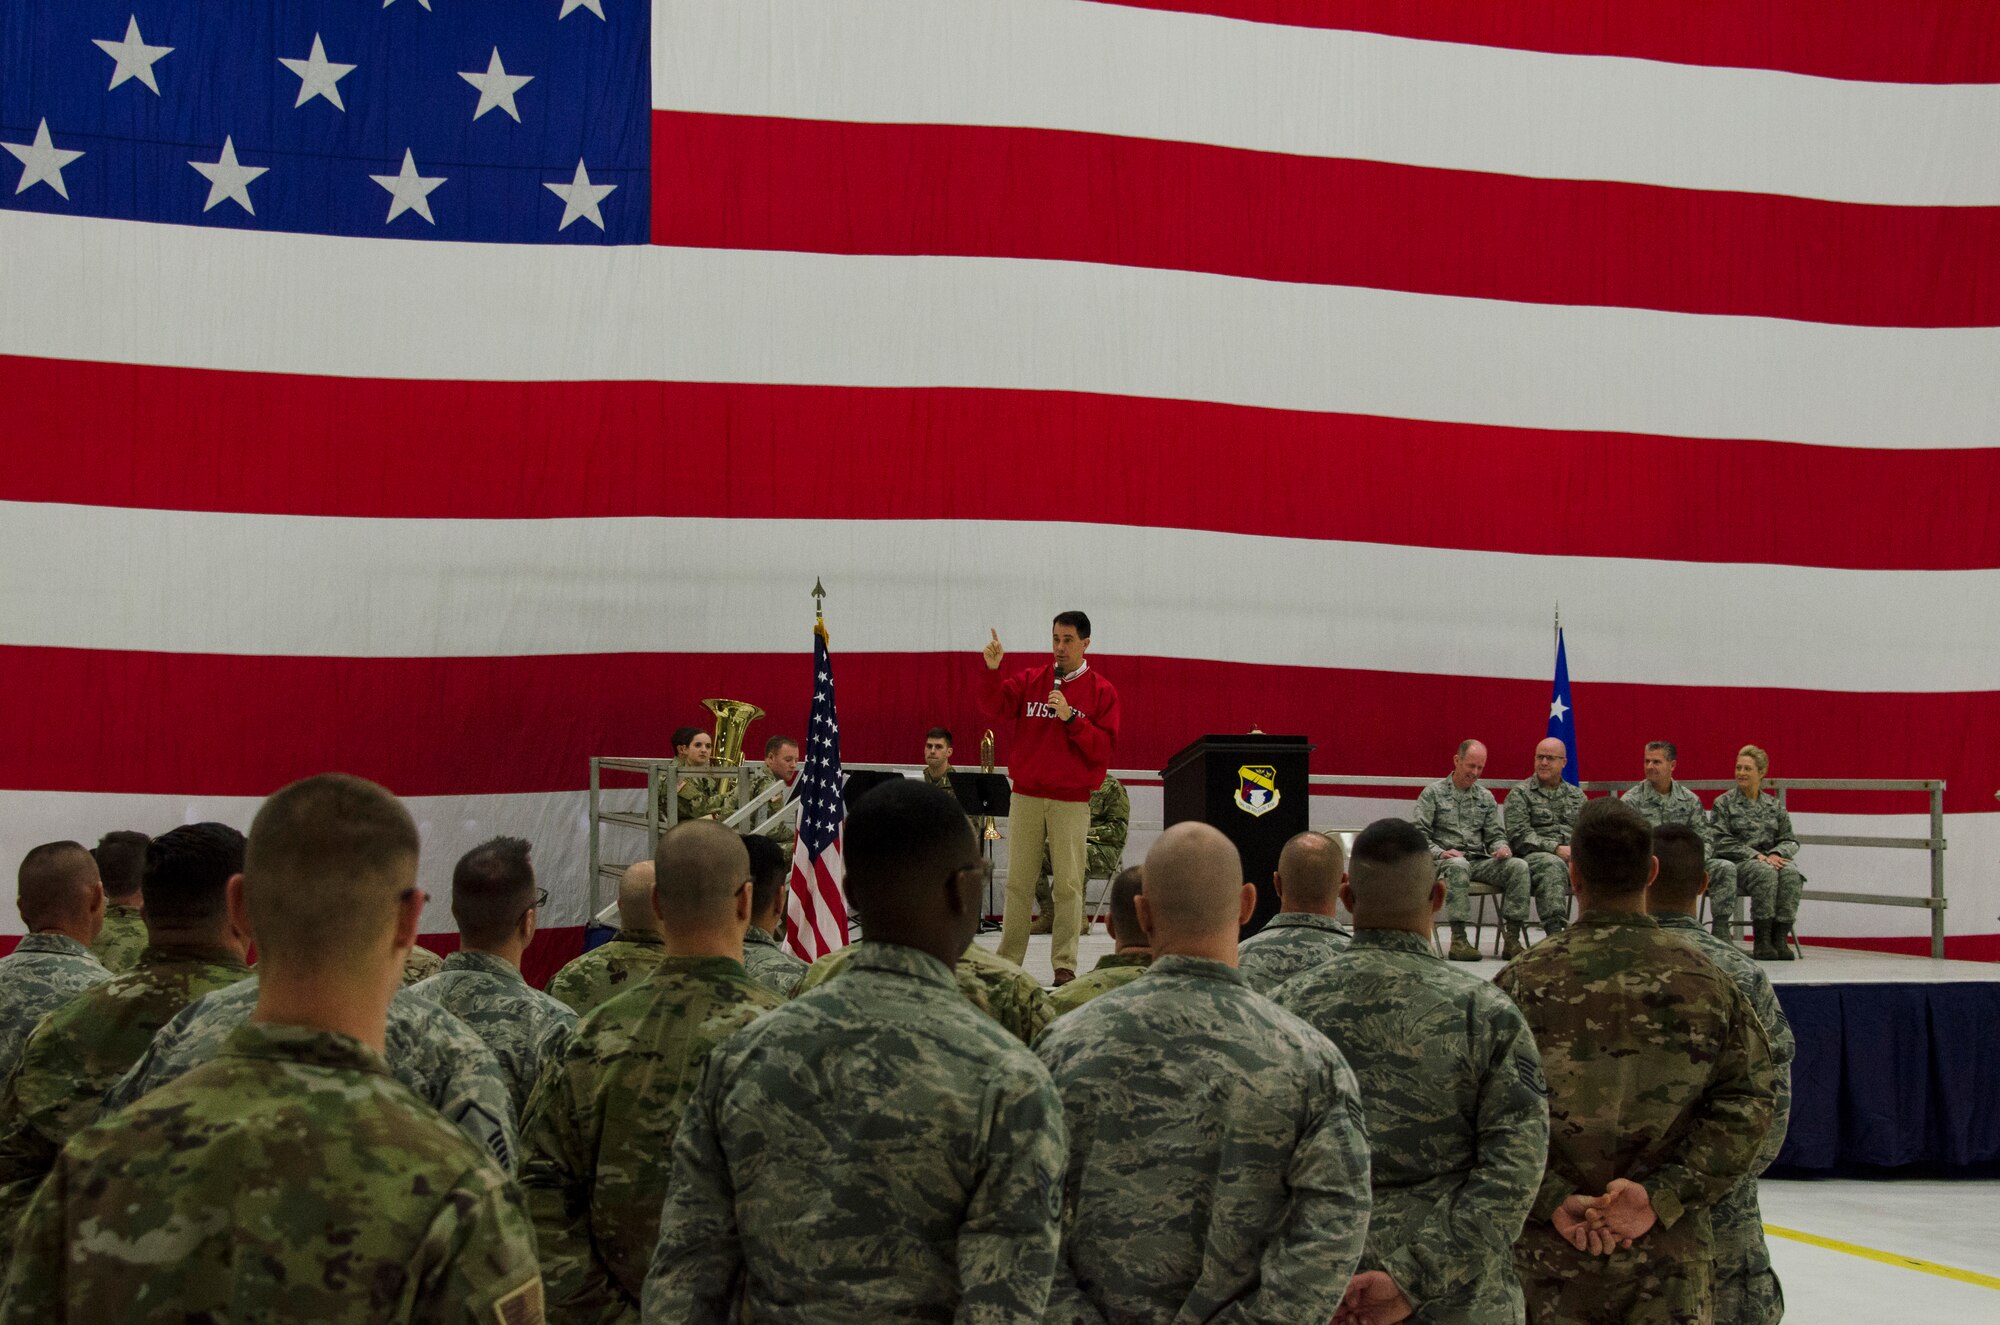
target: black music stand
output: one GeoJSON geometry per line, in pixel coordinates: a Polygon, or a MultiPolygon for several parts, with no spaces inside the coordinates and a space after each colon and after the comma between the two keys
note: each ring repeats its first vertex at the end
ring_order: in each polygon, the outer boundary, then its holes
{"type": "MultiPolygon", "coordinates": [[[[1006,775],[994,773],[976,773],[953,768],[951,789],[977,832],[985,818],[1006,819],[1011,807],[1011,785],[1006,775]]],[[[992,844],[981,837],[981,853],[991,860],[992,844]]],[[[984,901],[986,912],[993,912],[993,899],[990,889],[984,901]]],[[[990,922],[982,922],[982,931],[992,928],[990,922]]]]}
{"type": "Polygon", "coordinates": [[[904,775],[895,771],[872,770],[856,770],[846,773],[843,789],[843,802],[850,811],[857,801],[868,792],[883,784],[904,779],[904,775]]]}

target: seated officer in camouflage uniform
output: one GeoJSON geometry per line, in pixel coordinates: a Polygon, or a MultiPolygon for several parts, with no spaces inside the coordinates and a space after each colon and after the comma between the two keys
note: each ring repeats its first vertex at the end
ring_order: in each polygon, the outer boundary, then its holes
{"type": "MultiPolygon", "coordinates": [[[[799,771],[800,746],[794,738],[775,734],[766,743],[763,764],[752,769],[749,788],[752,801],[761,800],[760,808],[755,812],[755,820],[763,820],[785,806],[799,771]]],[[[788,861],[796,845],[796,819],[787,819],[765,830],[765,835],[779,846],[788,861]]]]}
{"type": "Polygon", "coordinates": [[[1667,741],[1648,742],[1644,751],[1644,781],[1623,793],[1621,800],[1636,811],[1653,827],[1679,822],[1697,830],[1705,843],[1710,881],[1709,897],[1714,934],[1730,937],[1737,898],[1737,866],[1717,858],[1710,820],[1694,791],[1676,782],[1677,746],[1667,741]]]}
{"type": "Polygon", "coordinates": [[[1783,1315],[1783,1294],[1771,1261],[1761,1218],[1757,1179],[1775,1160],[1785,1141],[1791,1098],[1790,1066],[1796,1054],[1796,1041],[1770,980],[1734,940],[1702,931],[1696,919],[1699,898],[1706,883],[1701,838],[1685,825],[1669,825],[1654,831],[1654,851],[1660,871],[1647,893],[1648,909],[1662,929],[1676,931],[1693,943],[1731,979],[1750,1002],[1768,1036],[1779,1080],[1773,1120],[1749,1173],[1712,1209],[1714,1325],[1776,1325],[1783,1315]]]}
{"type": "Polygon", "coordinates": [[[1247,985],[1266,995],[1293,976],[1324,964],[1348,947],[1352,934],[1336,920],[1342,885],[1346,880],[1345,850],[1338,838],[1310,831],[1296,835],[1283,847],[1273,881],[1282,908],[1262,929],[1241,942],[1238,967],[1247,985]]]}
{"type": "Polygon", "coordinates": [[[617,902],[620,925],[610,940],[586,951],[563,966],[547,983],[546,992],[581,1015],[636,984],[663,956],[663,936],[652,900],[655,880],[653,860],[633,863],[621,877],[617,902]]]}
{"type": "Polygon", "coordinates": [[[742,840],[750,861],[753,914],[743,942],[743,963],[752,979],[780,998],[790,998],[809,965],[790,951],[784,940],[791,860],[783,848],[770,838],[745,833],[742,840]]]}
{"type": "Polygon", "coordinates": [[[536,1229],[552,1321],[634,1321],[657,1234],[682,1113],[713,1047],[783,1000],[753,982],[741,962],[753,898],[746,842],[756,841],[708,822],[696,821],[672,828],[659,843],[655,902],[667,934],[664,956],[636,986],[592,1011],[538,1089],[524,1122],[522,1182],[536,1229]]]}
{"type": "Polygon", "coordinates": [[[77,842],[64,841],[36,846],[24,856],[17,875],[17,911],[28,931],[10,955],[0,959],[0,1080],[12,1072],[28,1035],[43,1017],[78,993],[109,978],[111,974],[88,950],[102,926],[105,902],[94,857],[77,842]]]}
{"type": "MultiPolygon", "coordinates": [[[[1769,764],[1767,752],[1753,744],[1740,750],[1735,767],[1736,788],[1721,794],[1715,801],[1711,828],[1712,854],[1732,863],[1740,890],[1750,896],[1755,946],[1753,956],[1760,960],[1792,960],[1793,954],[1788,945],[1806,879],[1793,864],[1799,848],[1788,812],[1776,796],[1761,789],[1769,764]]],[[[1722,915],[1711,897],[1712,914],[1722,915]]]]}
{"type": "Polygon", "coordinates": [[[142,876],[144,923],[151,937],[132,970],[85,990],[48,1015],[28,1039],[18,1067],[0,1097],[0,1246],[6,1245],[22,1211],[69,1138],[98,1118],[105,1092],[142,1055],[157,1030],[193,999],[247,977],[244,938],[229,924],[226,883],[243,868],[244,838],[236,829],[217,823],[199,823],[174,829],[148,844],[142,876]]]}
{"type": "Polygon", "coordinates": [[[1114,952],[1101,958],[1093,969],[1047,996],[1052,1014],[1058,1017],[1138,977],[1152,962],[1150,941],[1138,919],[1136,901],[1143,888],[1143,868],[1135,865],[1122,870],[1111,883],[1109,902],[1110,929],[1116,945],[1114,952]]]}
{"type": "Polygon", "coordinates": [[[210,1062],[70,1139],[22,1222],[0,1310],[8,1325],[116,1321],[129,1325],[223,1319],[318,1325],[541,1320],[541,1286],[531,1229],[510,1180],[490,1158],[393,1078],[384,1059],[386,1008],[398,991],[404,951],[414,941],[425,898],[416,886],[419,834],[404,806],[371,782],[328,774],[286,787],[263,804],[252,825],[243,874],[230,881],[228,905],[238,931],[254,933],[261,958],[256,1013],[210,1062]]]}
{"type": "Polygon", "coordinates": [[[849,810],[844,837],[846,890],[867,935],[842,975],[758,1019],[712,1052],[676,1137],[659,1242],[643,1297],[644,1320],[678,1325],[722,1325],[735,1321],[1028,1322],[1041,1319],[1054,1266],[1065,1141],[1058,1102],[1046,1071],[1025,1047],[965,1003],[951,970],[978,926],[985,881],[977,843],[955,799],[916,780],[897,780],[869,791],[849,810]]]}
{"type": "MultiPolygon", "coordinates": [[[[737,808],[735,780],[710,776],[682,774],[671,790],[680,823],[700,818],[721,819],[733,814],[737,808]]],[[[675,760],[684,767],[705,767],[711,765],[714,749],[714,739],[709,733],[690,726],[677,729],[672,738],[675,760]]],[[[666,802],[668,788],[662,786],[661,816],[663,823],[669,818],[666,802]]]]}
{"type": "Polygon", "coordinates": [[[1586,796],[1562,778],[1568,754],[1562,741],[1550,736],[1536,746],[1534,775],[1516,784],[1509,792],[1504,805],[1504,821],[1511,850],[1528,866],[1536,911],[1546,935],[1558,933],[1568,925],[1570,837],[1586,796]]]}
{"type": "Polygon", "coordinates": [[[103,928],[90,950],[113,975],[131,970],[148,942],[148,933],[141,914],[143,881],[150,839],[145,833],[129,830],[107,832],[90,852],[96,861],[107,902],[103,928]]]}
{"type": "Polygon", "coordinates": [[[1369,1216],[1368,1153],[1355,1079],[1336,1048],[1320,1032],[1251,991],[1234,967],[1237,933],[1257,903],[1233,843],[1205,823],[1169,827],[1148,852],[1138,910],[1155,948],[1154,962],[1142,976],[1056,1022],[1035,1047],[1061,1095],[1070,1144],[1062,1244],[1047,1321],[1330,1321],[1361,1253],[1369,1216]]]}
{"type": "Polygon", "coordinates": [[[1575,924],[1511,962],[1495,981],[1520,1007],[1538,1044],[1549,1089],[1550,1143],[1546,1170],[1514,1257],[1531,1318],[1538,1325],[1700,1325],[1710,1320],[1711,1209],[1751,1172],[1771,1123],[1779,1078],[1764,1028],[1743,994],[1703,953],[1646,915],[1646,890],[1655,872],[1650,827],[1624,803],[1597,799],[1581,810],[1572,842],[1572,878],[1580,908],[1575,924]]]}
{"type": "Polygon", "coordinates": [[[1371,823],[1354,841],[1351,878],[1340,890],[1356,921],[1350,949],[1279,987],[1272,999],[1325,1034],[1339,1048],[1359,1080],[1371,1154],[1372,1207],[1360,1272],[1349,1286],[1344,1304],[1361,1319],[1412,1317],[1425,1325],[1520,1325],[1526,1315],[1511,1253],[1542,1177],[1548,1134],[1546,1092],[1533,1039],[1518,1009],[1489,982],[1446,964],[1431,948],[1432,926],[1444,899],[1421,832],[1402,819],[1371,823]]]}
{"type": "Polygon", "coordinates": [[[507,1077],[510,1097],[517,1117],[545,1064],[559,1057],[577,1017],[566,1005],[527,984],[519,963],[536,932],[540,907],[547,895],[538,890],[527,840],[501,836],[473,848],[455,864],[451,908],[462,940],[458,950],[445,959],[440,973],[414,986],[412,991],[432,1000],[464,1022],[494,1053],[507,1077]]]}
{"type": "MultiPolygon", "coordinates": [[[[1107,772],[1104,781],[1089,799],[1089,826],[1086,833],[1086,878],[1112,878],[1121,869],[1129,829],[1130,811],[1129,795],[1120,781],[1107,772]]],[[[1034,934],[1052,933],[1053,901],[1052,866],[1047,845],[1044,843],[1036,890],[1037,915],[1030,932],[1034,934]]],[[[1090,921],[1086,916],[1086,933],[1090,921]]]]}
{"type": "Polygon", "coordinates": [[[1426,788],[1420,796],[1412,819],[1430,842],[1433,859],[1447,886],[1446,912],[1452,935],[1448,956],[1455,961],[1479,961],[1483,954],[1468,940],[1466,927],[1472,921],[1471,884],[1477,882],[1502,889],[1500,909],[1505,938],[1503,956],[1511,958],[1525,947],[1531,884],[1526,863],[1512,857],[1497,800],[1478,781],[1487,760],[1486,746],[1475,740],[1465,740],[1456,752],[1452,774],[1426,788]]]}

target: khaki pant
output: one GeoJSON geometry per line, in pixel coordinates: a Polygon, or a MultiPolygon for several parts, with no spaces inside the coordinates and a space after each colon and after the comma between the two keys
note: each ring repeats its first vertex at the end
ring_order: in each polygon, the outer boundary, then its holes
{"type": "Polygon", "coordinates": [[[999,955],[1018,964],[1025,958],[1032,921],[1038,861],[1045,841],[1054,877],[1054,902],[1052,920],[1052,967],[1076,971],[1078,938],[1081,927],[1083,885],[1090,814],[1088,801],[1067,802],[1017,794],[1012,795],[1008,832],[1009,864],[999,955]]]}

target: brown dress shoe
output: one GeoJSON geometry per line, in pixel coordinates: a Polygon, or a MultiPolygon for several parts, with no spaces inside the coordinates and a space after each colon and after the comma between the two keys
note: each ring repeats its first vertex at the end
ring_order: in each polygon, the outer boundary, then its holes
{"type": "Polygon", "coordinates": [[[1076,973],[1072,970],[1065,968],[1055,968],[1053,974],[1053,986],[1059,988],[1066,985],[1076,979],[1076,973]]]}

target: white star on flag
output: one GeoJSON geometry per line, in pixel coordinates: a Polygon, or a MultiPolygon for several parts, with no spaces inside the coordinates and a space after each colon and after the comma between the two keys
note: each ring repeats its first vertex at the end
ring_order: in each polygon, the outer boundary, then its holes
{"type": "Polygon", "coordinates": [[[594,184],[589,178],[584,162],[580,157],[572,181],[567,184],[545,182],[545,187],[564,201],[565,209],[558,230],[563,230],[579,218],[587,219],[601,230],[605,228],[598,204],[618,185],[594,184]]]}
{"type": "Polygon", "coordinates": [[[563,0],[563,6],[559,14],[559,21],[567,16],[573,11],[580,8],[587,9],[594,13],[602,20],[606,18],[602,5],[602,0],[563,0]]]}
{"type": "Polygon", "coordinates": [[[460,77],[479,90],[480,97],[473,116],[475,121],[489,111],[498,108],[504,111],[519,124],[520,118],[514,99],[515,94],[535,77],[507,74],[496,46],[492,51],[488,67],[483,73],[461,72],[460,77]]]}
{"type": "Polygon", "coordinates": [[[107,90],[117,88],[121,83],[136,78],[158,96],[160,91],[152,65],[175,48],[168,46],[150,46],[143,41],[136,16],[131,16],[123,40],[117,42],[95,38],[92,43],[114,58],[115,66],[107,90]]]}
{"type": "Polygon", "coordinates": [[[31,144],[0,144],[23,163],[23,170],[16,189],[18,195],[37,183],[46,183],[67,200],[68,195],[61,171],[84,154],[81,150],[66,150],[53,147],[46,118],[43,117],[31,144]]]}
{"type": "Polygon", "coordinates": [[[327,61],[321,36],[316,32],[310,54],[306,59],[279,58],[281,63],[302,80],[294,108],[303,106],[314,97],[323,97],[341,111],[345,109],[337,84],[339,80],[354,70],[357,65],[327,61]]]}
{"type": "Polygon", "coordinates": [[[392,195],[392,202],[385,223],[392,222],[405,211],[414,211],[431,224],[436,225],[428,203],[428,194],[445,181],[447,177],[423,177],[418,174],[414,164],[412,151],[407,147],[401,169],[398,175],[374,175],[370,177],[392,195]]]}
{"type": "Polygon", "coordinates": [[[242,165],[237,158],[231,137],[227,136],[219,158],[214,164],[195,161],[187,163],[210,180],[209,194],[203,209],[205,213],[225,200],[237,201],[248,214],[255,215],[248,191],[248,184],[269,170],[265,167],[253,167],[242,165]]]}
{"type": "Polygon", "coordinates": [[[1551,702],[1549,718],[1560,721],[1568,710],[1567,706],[1563,702],[1559,696],[1551,702]]]}

